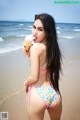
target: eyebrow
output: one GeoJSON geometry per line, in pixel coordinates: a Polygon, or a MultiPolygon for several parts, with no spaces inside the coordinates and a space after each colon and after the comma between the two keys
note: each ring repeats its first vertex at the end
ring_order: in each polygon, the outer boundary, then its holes
{"type": "MultiPolygon", "coordinates": [[[[42,27],[37,27],[43,29],[45,28],[42,27]]],[[[33,27],[36,27],[34,24],[33,27]]]]}

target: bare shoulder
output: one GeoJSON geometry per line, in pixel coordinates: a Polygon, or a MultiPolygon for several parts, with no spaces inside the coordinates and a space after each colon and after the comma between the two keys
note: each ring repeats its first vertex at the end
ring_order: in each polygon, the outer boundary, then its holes
{"type": "Polygon", "coordinates": [[[35,43],[31,48],[31,52],[34,52],[39,54],[43,52],[45,49],[46,48],[45,45],[44,45],[41,43],[35,43]]]}
{"type": "Polygon", "coordinates": [[[33,54],[38,55],[39,57],[40,53],[40,47],[38,43],[36,43],[31,47],[30,51],[30,55],[33,54]]]}

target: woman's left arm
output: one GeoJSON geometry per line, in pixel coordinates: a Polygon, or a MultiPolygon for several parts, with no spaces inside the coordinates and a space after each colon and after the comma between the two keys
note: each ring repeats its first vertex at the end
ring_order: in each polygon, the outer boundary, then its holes
{"type": "Polygon", "coordinates": [[[39,59],[40,53],[38,48],[37,45],[33,45],[30,50],[30,59],[31,65],[30,74],[28,78],[25,82],[25,84],[24,82],[25,86],[28,86],[36,82],[37,82],[39,73],[39,59]]]}

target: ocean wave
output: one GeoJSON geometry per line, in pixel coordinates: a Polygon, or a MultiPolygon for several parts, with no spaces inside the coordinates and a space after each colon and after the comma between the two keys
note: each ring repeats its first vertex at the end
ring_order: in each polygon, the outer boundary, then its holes
{"type": "Polygon", "coordinates": [[[77,26],[73,28],[79,28],[77,26]]]}
{"type": "Polygon", "coordinates": [[[60,27],[56,27],[58,29],[62,29],[60,27]]]}
{"type": "Polygon", "coordinates": [[[31,28],[34,26],[27,26],[31,28]]]}
{"type": "Polygon", "coordinates": [[[60,31],[57,31],[58,34],[60,34],[60,31]]]}
{"type": "Polygon", "coordinates": [[[26,36],[26,34],[21,34],[17,35],[7,35],[2,38],[6,39],[11,39],[22,38],[26,36]]]}
{"type": "Polygon", "coordinates": [[[16,46],[15,48],[13,47],[8,47],[0,49],[0,54],[7,53],[21,49],[22,49],[22,46],[16,46]]]}
{"type": "Polygon", "coordinates": [[[21,34],[19,35],[14,35],[17,37],[26,37],[26,34],[21,34]]]}
{"type": "Polygon", "coordinates": [[[80,29],[73,29],[73,31],[80,32],[80,29]]]}
{"type": "Polygon", "coordinates": [[[23,28],[23,30],[32,31],[32,28],[23,28]]]}
{"type": "Polygon", "coordinates": [[[25,24],[19,24],[19,26],[23,26],[25,24]]]}
{"type": "Polygon", "coordinates": [[[60,36],[60,38],[70,39],[74,38],[74,36],[60,36]]]}
{"type": "Polygon", "coordinates": [[[0,38],[0,42],[3,42],[4,40],[1,36],[0,38]]]}
{"type": "Polygon", "coordinates": [[[14,39],[20,37],[16,35],[7,35],[3,37],[5,40],[8,39],[14,39]]]}

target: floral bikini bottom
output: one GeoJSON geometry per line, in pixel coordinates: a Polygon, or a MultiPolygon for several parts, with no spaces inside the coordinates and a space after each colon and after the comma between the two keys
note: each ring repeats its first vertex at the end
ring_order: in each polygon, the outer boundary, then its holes
{"type": "MultiPolygon", "coordinates": [[[[46,108],[55,106],[57,103],[58,102],[61,100],[61,97],[58,91],[57,93],[54,88],[51,86],[36,86],[38,87],[34,87],[37,94],[39,94],[41,98],[42,98],[46,105],[46,108]]],[[[30,91],[31,87],[30,87],[29,92],[30,94],[30,91]]]]}

